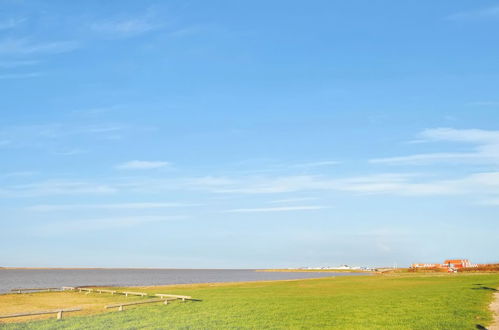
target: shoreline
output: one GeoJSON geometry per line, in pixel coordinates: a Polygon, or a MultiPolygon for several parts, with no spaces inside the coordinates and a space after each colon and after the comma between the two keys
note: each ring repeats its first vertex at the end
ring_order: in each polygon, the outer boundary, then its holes
{"type": "MultiPolygon", "coordinates": [[[[313,278],[290,279],[268,280],[240,281],[224,282],[209,282],[191,283],[187,283],[156,285],[130,285],[122,286],[118,285],[114,286],[104,285],[84,285],[74,287],[76,288],[99,288],[103,289],[108,288],[124,288],[122,289],[130,288],[134,288],[151,289],[168,287],[169,288],[190,288],[206,286],[207,287],[213,287],[237,285],[264,283],[281,282],[304,281],[316,280],[323,279],[331,279],[336,276],[323,276],[325,277],[313,278]]],[[[18,295],[18,292],[7,292],[1,293],[0,291],[0,296],[11,295],[18,295]]],[[[39,292],[33,292],[34,293],[47,293],[47,291],[41,291],[39,292]]],[[[52,293],[63,292],[65,291],[50,291],[52,293]]]]}
{"type": "Polygon", "coordinates": [[[327,273],[375,273],[374,271],[358,270],[350,269],[346,270],[338,269],[339,270],[331,269],[257,269],[256,272],[315,272],[322,273],[320,272],[327,273]]]}
{"type": "Polygon", "coordinates": [[[253,270],[257,271],[259,269],[253,268],[168,268],[146,267],[0,267],[0,270],[253,270]]]}
{"type": "Polygon", "coordinates": [[[336,272],[261,272],[255,270],[210,270],[197,269],[191,270],[171,269],[57,269],[10,269],[0,270],[1,277],[7,281],[0,284],[0,292],[5,293],[15,287],[25,288],[36,287],[59,287],[63,286],[84,287],[133,287],[179,285],[213,283],[234,283],[289,280],[298,280],[306,278],[320,278],[346,276],[364,276],[370,273],[336,272]]]}
{"type": "Polygon", "coordinates": [[[0,267],[0,270],[199,270],[203,271],[210,270],[233,270],[235,271],[242,270],[260,272],[315,272],[338,273],[375,273],[374,271],[360,270],[347,270],[337,269],[339,270],[331,269],[269,269],[247,268],[165,268],[143,267],[139,268],[131,267],[0,267]]]}

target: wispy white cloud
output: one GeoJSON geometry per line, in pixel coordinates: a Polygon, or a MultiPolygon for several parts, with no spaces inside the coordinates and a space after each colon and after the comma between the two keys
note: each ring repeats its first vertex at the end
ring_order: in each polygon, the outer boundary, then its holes
{"type": "Polygon", "coordinates": [[[420,133],[420,138],[417,142],[447,142],[466,143],[476,145],[471,152],[447,152],[427,153],[383,158],[371,159],[369,163],[394,164],[407,164],[414,165],[429,164],[438,162],[463,163],[499,164],[499,131],[472,129],[465,129],[440,128],[436,129],[429,129],[420,133]]]}
{"type": "Polygon", "coordinates": [[[303,211],[318,210],[328,208],[325,206],[311,205],[313,206],[295,206],[277,207],[255,208],[248,208],[232,209],[224,211],[224,213],[251,213],[272,212],[282,212],[299,211],[303,211]]]}
{"type": "Polygon", "coordinates": [[[499,18],[499,6],[493,6],[491,7],[483,8],[455,13],[448,16],[447,15],[447,19],[454,20],[470,20],[491,19],[495,19],[499,18]]]}
{"type": "Polygon", "coordinates": [[[410,178],[416,176],[413,174],[388,173],[374,175],[343,178],[332,178],[327,176],[297,175],[274,177],[247,177],[236,180],[228,181],[229,183],[225,185],[200,184],[197,188],[206,189],[216,193],[247,194],[275,194],[308,191],[346,191],[362,193],[384,193],[402,191],[406,191],[407,194],[421,192],[424,190],[428,193],[432,190],[436,192],[442,189],[431,186],[431,189],[422,184],[418,185],[407,185],[410,178]]]}
{"type": "MultiPolygon", "coordinates": [[[[354,195],[377,194],[404,196],[460,196],[469,195],[471,203],[499,198],[499,173],[495,171],[474,172],[470,170],[469,174],[452,176],[448,174],[444,180],[438,176],[416,172],[396,173],[380,173],[360,176],[308,175],[274,175],[270,173],[254,175],[240,173],[224,176],[210,176],[175,178],[162,178],[162,171],[147,172],[147,176],[115,178],[114,180],[103,180],[98,183],[92,182],[55,180],[0,188],[0,196],[35,196],[61,194],[98,194],[122,192],[140,193],[139,192],[158,193],[169,191],[199,192],[219,195],[232,196],[250,194],[273,195],[286,194],[287,199],[273,197],[269,203],[293,203],[312,199],[288,196],[293,193],[308,193],[329,191],[356,194],[354,195]]],[[[481,164],[499,164],[493,162],[499,160],[499,131],[470,129],[464,130],[441,128],[422,131],[420,137],[424,143],[444,142],[449,143],[469,143],[474,150],[463,153],[434,153],[410,155],[387,159],[370,160],[372,162],[398,164],[418,164],[422,162],[446,162],[471,161],[481,164]]],[[[168,167],[171,163],[164,161],[146,161],[135,160],[120,164],[116,167],[126,170],[144,170],[168,167]]],[[[50,129],[47,134],[52,134],[50,129]]]]}
{"type": "Polygon", "coordinates": [[[401,164],[420,165],[429,164],[437,162],[483,162],[487,161],[488,157],[486,158],[477,157],[476,153],[432,153],[430,154],[420,154],[405,156],[394,157],[390,157],[374,159],[369,160],[370,163],[377,164],[401,164]]]}
{"type": "Polygon", "coordinates": [[[310,190],[321,190],[325,183],[320,181],[318,177],[306,175],[271,177],[267,176],[228,178],[223,177],[219,178],[210,177],[208,178],[190,179],[189,182],[192,187],[196,189],[206,190],[217,193],[229,193],[252,194],[269,194],[310,190]]]}
{"type": "MultiPolygon", "coordinates": [[[[110,182],[101,181],[97,183],[92,182],[55,180],[18,185],[3,186],[0,190],[0,197],[22,197],[64,195],[99,195],[123,193],[139,193],[145,191],[149,193],[161,193],[167,191],[179,191],[188,192],[194,190],[213,194],[230,196],[245,195],[275,195],[302,192],[322,192],[327,191],[363,195],[426,196],[469,196],[472,203],[499,198],[499,172],[479,172],[460,177],[447,179],[440,179],[433,176],[414,173],[389,173],[363,176],[343,177],[336,178],[328,176],[288,176],[274,177],[270,176],[258,177],[217,178],[211,177],[207,180],[203,178],[166,179],[150,178],[124,178],[110,182]]],[[[156,208],[173,206],[169,204],[143,204],[139,203],[128,205],[129,208],[156,208]]],[[[119,208],[128,206],[117,204],[100,204],[96,205],[88,205],[89,208],[119,208]]],[[[81,205],[53,206],[54,209],[77,208],[81,205]]],[[[276,199],[273,204],[293,202],[293,199],[276,199]]],[[[41,209],[51,209],[52,206],[40,206],[41,209]]],[[[282,207],[293,207],[293,205],[282,205],[282,207]]],[[[301,201],[297,197],[294,202],[301,201]]]]}
{"type": "Polygon", "coordinates": [[[89,152],[86,150],[74,148],[70,149],[67,149],[54,151],[53,154],[57,155],[66,156],[70,156],[83,154],[89,152]]]}
{"type": "Polygon", "coordinates": [[[182,185],[186,185],[188,187],[200,188],[221,187],[237,184],[238,180],[226,177],[208,176],[203,177],[189,178],[183,180],[182,185]]]}
{"type": "Polygon", "coordinates": [[[97,22],[95,22],[90,25],[91,29],[97,32],[106,37],[117,38],[121,38],[137,36],[157,29],[161,28],[161,24],[156,23],[147,18],[129,18],[125,19],[113,19],[97,22]]]}
{"type": "Polygon", "coordinates": [[[296,164],[291,167],[302,168],[320,167],[327,166],[331,166],[340,164],[340,162],[338,161],[333,160],[329,160],[327,161],[323,161],[304,163],[296,164]]]}
{"type": "Polygon", "coordinates": [[[37,226],[31,229],[39,235],[55,235],[79,232],[77,233],[96,231],[101,231],[113,229],[122,229],[139,226],[145,226],[149,224],[161,222],[167,222],[180,220],[188,218],[185,216],[135,216],[131,217],[115,217],[97,218],[73,220],[46,223],[42,226],[37,226]]]}
{"type": "Polygon", "coordinates": [[[95,183],[80,181],[56,180],[49,180],[45,181],[23,184],[11,185],[0,188],[0,196],[5,197],[32,197],[39,196],[62,195],[87,195],[85,194],[95,195],[110,194],[115,193],[119,190],[114,186],[103,183],[95,183]]]}
{"type": "Polygon", "coordinates": [[[54,149],[65,151],[80,150],[82,149],[67,145],[68,137],[81,136],[87,139],[112,140],[120,139],[125,131],[128,127],[123,125],[109,124],[87,125],[76,125],[52,123],[53,124],[25,125],[9,126],[0,128],[0,141],[9,141],[3,146],[14,147],[33,147],[54,149]]]}
{"type": "Polygon", "coordinates": [[[435,129],[428,129],[422,132],[420,135],[430,141],[454,141],[459,142],[482,143],[499,143],[499,131],[495,131],[478,129],[464,129],[442,128],[437,128],[435,129]]]}
{"type": "Polygon", "coordinates": [[[167,167],[171,165],[169,162],[163,161],[148,161],[132,160],[134,161],[130,161],[117,165],[116,168],[124,170],[140,170],[155,169],[167,167]]]}
{"type": "Polygon", "coordinates": [[[221,194],[274,194],[300,192],[329,191],[348,192],[358,194],[412,196],[438,196],[469,195],[476,199],[482,199],[487,197],[499,195],[499,172],[485,172],[472,174],[459,178],[441,180],[419,174],[403,173],[390,173],[342,178],[333,178],[325,176],[291,176],[274,178],[270,177],[251,177],[227,180],[227,184],[220,184],[214,185],[210,184],[194,186],[195,188],[221,194]]]}
{"type": "Polygon", "coordinates": [[[0,41],[0,54],[17,55],[44,54],[55,54],[69,52],[74,50],[78,48],[79,44],[74,41],[62,41],[46,42],[42,43],[38,42],[34,42],[27,38],[19,38],[15,39],[11,38],[0,41]]]}
{"type": "Polygon", "coordinates": [[[311,197],[302,197],[300,198],[295,198],[281,199],[269,201],[269,203],[274,204],[290,203],[306,201],[317,200],[317,198],[311,197]]]}
{"type": "Polygon", "coordinates": [[[128,210],[135,209],[137,210],[150,209],[175,208],[196,206],[200,204],[172,203],[145,202],[140,203],[123,203],[101,204],[46,204],[36,205],[28,207],[29,210],[34,211],[44,212],[59,211],[69,211],[85,209],[93,209],[122,210],[128,210]]]}

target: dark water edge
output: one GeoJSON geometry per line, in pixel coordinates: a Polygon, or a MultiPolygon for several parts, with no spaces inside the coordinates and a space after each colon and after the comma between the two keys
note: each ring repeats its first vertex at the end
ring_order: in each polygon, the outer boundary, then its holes
{"type": "Polygon", "coordinates": [[[348,276],[369,275],[365,273],[300,272],[259,272],[251,269],[135,269],[0,269],[0,293],[6,293],[15,288],[33,288],[75,286],[146,286],[203,283],[261,281],[318,278],[336,276],[348,276]]]}

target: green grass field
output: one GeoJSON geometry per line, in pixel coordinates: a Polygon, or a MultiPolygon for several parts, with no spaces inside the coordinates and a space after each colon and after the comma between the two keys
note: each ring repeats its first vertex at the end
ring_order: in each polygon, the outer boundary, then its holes
{"type": "MultiPolygon", "coordinates": [[[[192,285],[143,288],[139,290],[154,293],[160,292],[190,295],[203,301],[196,302],[176,302],[168,305],[154,304],[132,307],[122,312],[110,312],[94,315],[69,317],[61,321],[51,320],[4,324],[5,329],[139,329],[187,328],[216,329],[228,328],[275,329],[298,329],[321,328],[348,329],[475,329],[478,324],[486,326],[492,321],[492,314],[487,310],[494,291],[499,285],[499,274],[393,274],[389,275],[355,276],[291,281],[192,285]]],[[[0,298],[0,310],[3,303],[0,298]]]]}

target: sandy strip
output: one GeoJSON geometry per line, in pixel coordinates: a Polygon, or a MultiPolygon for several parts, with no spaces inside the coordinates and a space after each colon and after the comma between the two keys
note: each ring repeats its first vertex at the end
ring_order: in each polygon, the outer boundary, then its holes
{"type": "Polygon", "coordinates": [[[490,308],[491,310],[494,314],[494,321],[492,325],[487,329],[492,330],[499,330],[499,292],[495,292],[494,295],[494,301],[490,304],[490,308]]]}

